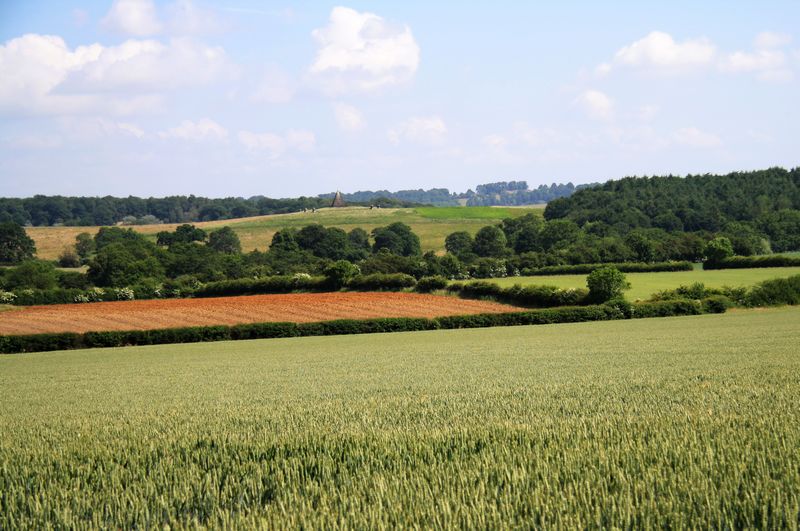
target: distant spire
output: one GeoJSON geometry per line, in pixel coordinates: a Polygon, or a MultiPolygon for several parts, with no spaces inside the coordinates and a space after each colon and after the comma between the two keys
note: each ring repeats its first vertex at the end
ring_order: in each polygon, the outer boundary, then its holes
{"type": "Polygon", "coordinates": [[[331,207],[342,207],[346,206],[345,202],[342,195],[340,191],[337,190],[332,202],[331,207]]]}

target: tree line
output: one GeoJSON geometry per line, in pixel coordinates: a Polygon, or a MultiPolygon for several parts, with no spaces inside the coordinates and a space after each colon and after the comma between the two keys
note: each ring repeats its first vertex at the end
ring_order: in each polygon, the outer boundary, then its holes
{"type": "MultiPolygon", "coordinates": [[[[613,230],[623,235],[632,231],[657,229],[671,233],[723,232],[738,234],[749,240],[759,237],[769,243],[769,250],[780,252],[800,249],[800,167],[789,170],[777,167],[764,170],[732,173],[724,175],[702,175],[647,177],[629,177],[579,191],[569,197],[556,199],[547,204],[544,215],[547,220],[568,220],[587,230],[596,231],[613,230]]],[[[759,254],[752,252],[741,252],[737,249],[736,254],[759,254]]]]}

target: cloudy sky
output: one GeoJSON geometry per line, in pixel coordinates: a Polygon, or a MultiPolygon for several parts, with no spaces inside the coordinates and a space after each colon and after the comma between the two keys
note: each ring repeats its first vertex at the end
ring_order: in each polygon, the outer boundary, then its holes
{"type": "Polygon", "coordinates": [[[494,180],[527,180],[529,184],[600,181],[627,175],[721,172],[800,164],[800,4],[796,2],[605,2],[455,2],[273,2],[249,0],[130,0],[78,1],[6,0],[0,3],[0,196],[62,195],[185,195],[285,197],[342,190],[448,187],[455,192],[494,180]]]}

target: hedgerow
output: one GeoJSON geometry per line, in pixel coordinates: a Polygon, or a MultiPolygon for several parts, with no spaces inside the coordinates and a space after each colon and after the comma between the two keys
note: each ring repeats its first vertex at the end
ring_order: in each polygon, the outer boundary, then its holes
{"type": "Polygon", "coordinates": [[[588,274],[597,269],[604,267],[613,267],[624,273],[689,271],[693,270],[693,263],[686,261],[672,261],[670,262],[642,263],[634,262],[605,263],[601,263],[570,265],[546,266],[538,268],[527,268],[522,270],[520,274],[529,276],[550,275],[581,274],[588,274]]]}
{"type": "Polygon", "coordinates": [[[735,256],[727,258],[714,262],[706,262],[703,267],[707,270],[728,269],[757,268],[780,267],[796,267],[800,266],[800,257],[781,255],[771,255],[767,256],[735,256]]]}
{"type": "Polygon", "coordinates": [[[553,308],[520,312],[441,317],[432,319],[420,318],[389,318],[358,320],[341,320],[311,323],[291,323],[287,322],[176,328],[151,330],[117,331],[0,336],[0,353],[15,353],[104,347],[113,348],[126,346],[187,343],[232,340],[377,333],[545,324],[611,320],[629,318],[692,315],[708,312],[719,313],[725,309],[721,306],[703,301],[675,300],[635,304],[627,313],[616,304],[553,308]]]}

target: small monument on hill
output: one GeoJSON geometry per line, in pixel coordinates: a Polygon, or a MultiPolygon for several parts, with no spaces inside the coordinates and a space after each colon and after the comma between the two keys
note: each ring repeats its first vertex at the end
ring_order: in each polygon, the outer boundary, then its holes
{"type": "Polygon", "coordinates": [[[331,204],[332,209],[333,208],[340,207],[344,207],[347,205],[346,204],[340,191],[337,191],[335,195],[331,204]]]}

